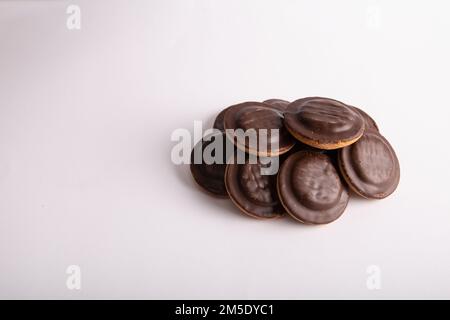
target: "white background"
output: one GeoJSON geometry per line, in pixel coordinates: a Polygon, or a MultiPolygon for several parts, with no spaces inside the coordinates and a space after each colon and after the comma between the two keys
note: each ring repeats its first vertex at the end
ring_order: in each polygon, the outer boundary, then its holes
{"type": "Polygon", "coordinates": [[[185,1],[0,1],[0,298],[234,298],[238,299],[359,298],[450,298],[450,215],[449,184],[450,179],[449,124],[450,25],[448,1],[259,1],[185,1]],[[382,201],[364,201],[353,197],[344,216],[333,224],[309,228],[287,218],[276,221],[256,221],[241,214],[229,201],[213,199],[196,188],[188,169],[171,164],[171,132],[179,127],[193,131],[193,120],[211,121],[219,110],[237,102],[275,98],[294,99],[314,95],[325,96],[363,107],[377,122],[398,153],[402,175],[400,185],[394,195],[382,201]],[[80,265],[82,274],[82,290],[66,289],[67,266],[80,265]],[[67,5],[76,3],[81,9],[81,30],[67,30],[67,5]],[[381,290],[368,290],[366,268],[376,264],[381,270],[381,290]]]}

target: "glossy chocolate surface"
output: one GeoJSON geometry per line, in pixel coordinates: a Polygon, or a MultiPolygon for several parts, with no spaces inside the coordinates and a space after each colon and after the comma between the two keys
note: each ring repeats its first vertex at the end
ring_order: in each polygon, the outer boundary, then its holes
{"type": "Polygon", "coordinates": [[[279,99],[269,99],[262,102],[270,105],[273,107],[277,108],[281,111],[285,111],[290,102],[285,100],[279,99]]]}
{"type": "Polygon", "coordinates": [[[398,185],[400,177],[400,166],[396,155],[392,147],[387,140],[376,131],[366,131],[362,138],[355,143],[338,151],[338,155],[339,165],[344,178],[353,190],[360,195],[367,198],[380,199],[384,198],[393,193],[398,185]]]}
{"type": "Polygon", "coordinates": [[[211,140],[203,139],[195,145],[191,153],[191,160],[190,169],[193,177],[197,184],[210,194],[222,197],[228,197],[225,185],[224,178],[227,160],[226,155],[226,143],[230,143],[223,132],[215,137],[223,139],[223,156],[220,163],[216,163],[208,164],[204,162],[202,156],[202,163],[196,164],[194,163],[195,157],[194,155],[195,149],[201,149],[201,153],[203,154],[204,149],[214,141],[214,137],[211,140]]]}
{"type": "Polygon", "coordinates": [[[234,137],[228,137],[242,150],[260,156],[276,156],[286,152],[294,146],[295,142],[283,125],[283,113],[276,108],[264,103],[256,102],[247,102],[231,106],[224,115],[224,130],[230,129],[234,130],[239,129],[246,131],[250,129],[254,129],[257,135],[257,145],[252,147],[247,140],[242,144],[234,137]],[[267,130],[267,139],[263,140],[266,148],[260,149],[259,133],[261,129],[267,130]],[[279,135],[272,135],[270,129],[279,129],[279,135]],[[279,148],[274,148],[277,143],[279,148]]]}
{"type": "Polygon", "coordinates": [[[285,125],[294,136],[301,141],[312,146],[332,149],[339,148],[341,144],[347,143],[357,139],[364,133],[364,121],[360,114],[353,108],[333,99],[317,97],[296,100],[289,105],[285,113],[285,125]]]}
{"type": "Polygon", "coordinates": [[[365,126],[365,130],[372,130],[379,131],[379,128],[377,124],[374,119],[361,109],[356,107],[353,107],[362,117],[364,121],[365,126]]]}
{"type": "Polygon", "coordinates": [[[276,187],[276,175],[261,175],[261,163],[251,164],[247,160],[245,164],[231,164],[227,165],[225,177],[225,184],[231,199],[242,212],[252,217],[268,219],[278,217],[284,214],[284,210],[278,198],[276,187]]]}
{"type": "Polygon", "coordinates": [[[304,223],[311,224],[324,224],[329,223],[339,218],[346,208],[349,198],[348,193],[339,176],[329,156],[323,153],[310,151],[299,151],[288,158],[282,165],[278,177],[278,191],[280,199],[287,212],[296,219],[304,223]]]}
{"type": "Polygon", "coordinates": [[[213,128],[223,131],[224,131],[224,118],[225,114],[229,108],[230,107],[227,107],[220,112],[215,119],[213,126],[213,128]]]}

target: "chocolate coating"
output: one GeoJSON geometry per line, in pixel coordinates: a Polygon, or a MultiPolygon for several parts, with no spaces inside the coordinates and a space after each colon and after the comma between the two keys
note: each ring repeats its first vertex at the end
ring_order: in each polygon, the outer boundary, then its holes
{"type": "Polygon", "coordinates": [[[357,141],[362,135],[364,131],[364,121],[362,117],[354,108],[336,100],[318,97],[313,97],[296,100],[289,105],[285,113],[284,124],[293,136],[302,142],[311,146],[322,149],[335,149],[343,147],[357,141]]]}
{"type": "Polygon", "coordinates": [[[400,168],[398,159],[392,147],[386,139],[378,132],[369,130],[365,132],[362,138],[354,144],[339,150],[338,155],[339,165],[344,178],[352,189],[358,194],[366,198],[379,199],[385,198],[394,192],[398,185],[400,177],[400,168]]]}
{"type": "Polygon", "coordinates": [[[324,224],[332,222],[341,216],[347,205],[349,197],[346,188],[342,183],[338,173],[333,165],[329,156],[323,153],[310,151],[299,151],[288,158],[281,166],[278,177],[277,186],[280,199],[287,212],[295,219],[307,224],[324,224]]]}
{"type": "Polygon", "coordinates": [[[191,153],[191,160],[190,169],[193,177],[197,184],[210,194],[221,197],[228,197],[225,185],[224,178],[227,160],[226,153],[226,144],[230,143],[223,132],[219,135],[216,135],[210,140],[204,138],[195,145],[191,153]],[[194,162],[195,158],[194,153],[196,149],[200,148],[203,155],[204,149],[213,142],[216,137],[223,139],[223,155],[221,163],[206,164],[202,159],[202,163],[196,164],[194,162]]]}
{"type": "Polygon", "coordinates": [[[227,107],[220,112],[215,119],[213,126],[213,128],[223,131],[224,131],[224,118],[225,114],[228,110],[231,107],[227,107]]]}
{"type": "Polygon", "coordinates": [[[228,192],[233,202],[243,213],[256,218],[270,219],[279,217],[284,214],[284,210],[278,198],[276,187],[276,175],[261,175],[261,163],[251,164],[247,160],[245,164],[228,164],[226,169],[225,178],[225,184],[228,192]]]}
{"type": "Polygon", "coordinates": [[[372,130],[379,131],[379,128],[377,124],[373,118],[366,113],[366,112],[359,108],[351,106],[362,116],[365,126],[365,130],[372,130]]]}
{"type": "Polygon", "coordinates": [[[269,99],[262,102],[270,105],[273,107],[277,108],[281,111],[285,111],[290,102],[286,101],[287,100],[277,99],[269,99]]]}
{"type": "MultiPolygon", "coordinates": [[[[262,102],[266,104],[267,104],[276,109],[281,111],[285,111],[290,102],[280,99],[269,99],[262,102]]],[[[231,107],[227,107],[220,112],[215,119],[213,126],[213,128],[215,128],[219,130],[224,131],[224,118],[225,114],[228,110],[231,107]]]]}
{"type": "Polygon", "coordinates": [[[257,146],[250,146],[247,138],[243,144],[236,137],[227,135],[236,145],[240,149],[249,153],[267,157],[276,156],[285,153],[294,146],[295,142],[283,125],[283,113],[277,108],[264,103],[256,102],[246,102],[229,107],[224,116],[224,130],[230,129],[234,130],[239,129],[247,130],[254,129],[257,135],[257,146]],[[267,140],[263,143],[267,145],[266,150],[259,149],[260,145],[259,136],[261,129],[267,129],[267,140]],[[279,129],[279,135],[272,135],[270,129],[279,129]],[[278,148],[275,148],[275,143],[278,143],[278,148]]]}

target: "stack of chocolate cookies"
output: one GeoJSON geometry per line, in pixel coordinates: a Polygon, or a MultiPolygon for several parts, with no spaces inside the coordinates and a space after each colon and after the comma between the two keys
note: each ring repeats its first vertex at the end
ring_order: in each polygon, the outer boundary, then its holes
{"type": "Polygon", "coordinates": [[[380,133],[376,122],[366,113],[360,109],[329,98],[309,97],[290,102],[278,99],[272,99],[261,102],[246,102],[228,107],[219,113],[214,124],[218,136],[223,139],[223,156],[220,161],[194,161],[196,152],[200,155],[214,139],[204,139],[197,144],[192,151],[190,168],[195,181],[205,190],[214,195],[222,197],[229,197],[242,212],[252,217],[266,219],[277,218],[287,213],[296,220],[306,224],[326,224],[338,219],[343,213],[349,201],[349,189],[359,196],[369,199],[382,199],[393,193],[399,183],[400,171],[398,159],[391,145],[380,133]],[[237,130],[266,131],[265,148],[260,148],[260,144],[251,144],[246,140],[240,140],[229,133],[237,130]],[[258,161],[235,161],[239,152],[230,157],[225,150],[238,150],[246,155],[253,155],[258,161]],[[273,174],[263,174],[265,167],[275,159],[279,162],[279,170],[273,174]],[[278,134],[270,134],[274,130],[278,134]]]}

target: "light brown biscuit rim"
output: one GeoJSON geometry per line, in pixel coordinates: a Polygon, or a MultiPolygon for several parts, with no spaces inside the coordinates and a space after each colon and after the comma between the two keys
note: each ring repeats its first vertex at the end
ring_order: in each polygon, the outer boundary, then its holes
{"type": "MultiPolygon", "coordinates": [[[[280,180],[282,168],[283,168],[287,160],[287,158],[281,167],[280,166],[279,172],[277,176],[277,188],[278,196],[282,205],[287,213],[294,219],[306,225],[313,226],[318,226],[327,225],[338,220],[344,213],[348,205],[350,196],[351,195],[347,194],[347,200],[344,205],[341,212],[339,214],[334,220],[328,222],[322,223],[316,223],[302,220],[296,215],[290,211],[289,206],[286,205],[283,199],[284,199],[280,190],[280,180]]],[[[290,157],[300,152],[315,152],[313,151],[309,151],[301,150],[289,156],[290,157]]],[[[305,208],[304,205],[299,202],[300,206],[306,209],[306,210],[310,210],[312,209],[305,208]]],[[[344,191],[348,193],[343,183],[341,180],[341,183],[344,189],[344,191]]]]}
{"type": "Polygon", "coordinates": [[[233,193],[230,190],[228,186],[229,182],[228,181],[228,175],[229,167],[233,165],[238,165],[236,164],[227,164],[227,166],[225,170],[225,178],[224,176],[225,181],[225,185],[228,195],[232,202],[240,211],[246,215],[259,220],[273,220],[281,218],[285,216],[285,212],[277,213],[275,213],[275,215],[271,217],[263,217],[250,212],[246,210],[238,203],[234,197],[233,193]]]}
{"type": "Polygon", "coordinates": [[[393,194],[396,190],[399,184],[400,180],[400,167],[398,159],[393,148],[388,141],[379,131],[371,130],[366,131],[371,134],[376,135],[381,137],[383,142],[387,142],[387,145],[391,150],[395,159],[395,163],[397,164],[398,173],[397,173],[392,185],[392,191],[385,193],[379,193],[375,195],[370,195],[362,190],[359,189],[356,185],[351,179],[345,166],[345,162],[342,158],[342,152],[344,152],[343,148],[340,150],[338,150],[338,156],[337,154],[338,161],[338,165],[342,175],[348,186],[358,195],[363,198],[370,200],[381,200],[386,198],[393,194]]]}
{"type": "Polygon", "coordinates": [[[362,132],[357,136],[356,137],[349,140],[341,140],[337,143],[321,143],[315,140],[312,140],[302,136],[289,127],[289,126],[285,121],[285,126],[286,128],[293,137],[299,141],[314,148],[324,150],[334,150],[343,148],[352,144],[358,141],[364,134],[365,129],[363,125],[363,127],[362,132]]]}
{"type": "Polygon", "coordinates": [[[255,149],[251,149],[245,145],[240,144],[234,137],[235,136],[231,137],[230,136],[225,130],[225,134],[229,141],[240,150],[248,154],[249,154],[260,157],[276,157],[284,154],[290,151],[296,144],[294,140],[293,140],[292,144],[290,144],[282,148],[278,148],[276,152],[259,152],[255,149]]]}

